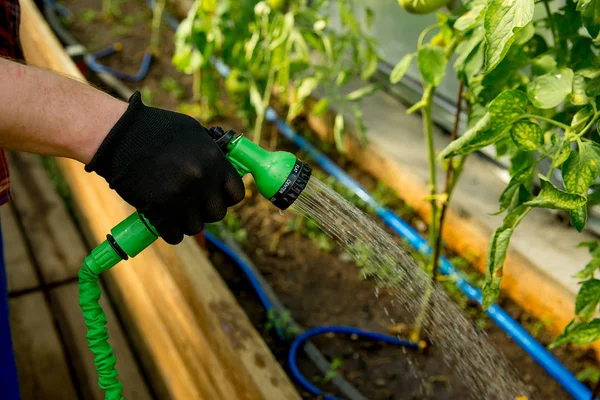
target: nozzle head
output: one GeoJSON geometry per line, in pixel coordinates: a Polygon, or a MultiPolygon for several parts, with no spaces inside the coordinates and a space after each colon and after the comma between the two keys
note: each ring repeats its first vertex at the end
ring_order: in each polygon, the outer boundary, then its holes
{"type": "Polygon", "coordinates": [[[288,177],[281,187],[270,199],[273,204],[281,210],[285,210],[293,204],[306,187],[313,171],[308,164],[296,158],[296,162],[288,177]]]}

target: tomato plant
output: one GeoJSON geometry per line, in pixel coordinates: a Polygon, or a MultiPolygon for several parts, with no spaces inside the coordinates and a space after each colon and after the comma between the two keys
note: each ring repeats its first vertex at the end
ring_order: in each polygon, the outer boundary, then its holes
{"type": "MultiPolygon", "coordinates": [[[[319,87],[325,95],[314,109],[316,113],[323,112],[333,105],[339,112],[335,130],[337,142],[341,148],[344,128],[343,114],[347,112],[353,115],[359,128],[363,127],[358,101],[376,90],[375,86],[367,85],[345,96],[340,95],[340,89],[347,84],[351,75],[359,73],[364,81],[369,79],[376,70],[378,58],[374,41],[366,36],[354,15],[355,6],[352,0],[316,0],[309,3],[305,0],[281,0],[259,1],[246,0],[238,2],[222,1],[217,3],[196,1],[176,35],[176,50],[173,61],[183,71],[197,77],[198,100],[206,104],[206,111],[217,109],[217,98],[206,98],[219,93],[210,60],[218,57],[232,69],[226,80],[225,86],[236,110],[249,127],[253,125],[254,141],[260,141],[266,110],[269,106],[280,105],[286,112],[286,118],[289,123],[304,111],[304,103],[319,87]],[[340,32],[329,28],[328,7],[335,3],[344,26],[340,32]]],[[[366,8],[367,19],[372,21],[372,12],[366,8]]]]}
{"type": "MultiPolygon", "coordinates": [[[[409,54],[399,61],[390,77],[393,83],[400,80],[415,59],[425,88],[423,98],[408,111],[422,111],[430,165],[430,190],[431,216],[429,242],[435,250],[428,269],[435,275],[439,254],[444,213],[468,155],[490,145],[495,147],[498,156],[510,158],[510,181],[499,199],[499,213],[505,213],[503,224],[492,234],[487,261],[487,270],[483,293],[483,306],[488,308],[498,297],[504,262],[512,234],[522,220],[535,208],[560,209],[570,213],[572,225],[579,231],[585,228],[588,207],[595,202],[589,191],[600,175],[600,149],[597,125],[599,117],[600,73],[598,54],[600,26],[600,0],[568,0],[563,4],[552,7],[548,0],[465,0],[457,8],[438,14],[438,23],[422,32],[415,54],[409,54]],[[457,112],[452,142],[436,157],[433,145],[431,107],[433,93],[444,77],[450,59],[459,80],[458,105],[465,103],[469,129],[457,138],[459,112],[457,112]],[[446,170],[446,183],[442,192],[438,191],[435,162],[441,160],[446,170]],[[432,31],[438,32],[428,43],[426,39],[432,31]]],[[[600,287],[592,277],[600,265],[593,260],[578,277],[584,279],[578,296],[577,317],[556,342],[588,343],[600,338],[600,319],[591,319],[600,299],[600,287]]],[[[595,261],[599,254],[593,253],[595,261]]]]}

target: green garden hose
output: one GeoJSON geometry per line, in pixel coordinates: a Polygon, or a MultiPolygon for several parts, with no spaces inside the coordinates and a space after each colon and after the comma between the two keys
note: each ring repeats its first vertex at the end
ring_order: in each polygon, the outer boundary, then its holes
{"type": "Polygon", "coordinates": [[[98,374],[98,381],[100,388],[104,390],[106,400],[122,400],[122,385],[118,378],[118,373],[115,367],[116,363],[116,358],[108,341],[109,337],[106,326],[107,320],[105,313],[99,303],[101,295],[101,288],[99,282],[99,275],[103,270],[95,271],[92,266],[88,264],[87,258],[78,274],[79,282],[79,304],[82,310],[88,332],[86,336],[89,348],[95,356],[94,360],[98,374]]]}
{"type": "MultiPolygon", "coordinates": [[[[155,241],[159,236],[155,228],[140,214],[135,212],[113,228],[105,241],[96,247],[86,258],[78,274],[79,284],[79,304],[82,310],[87,330],[88,346],[94,355],[94,361],[98,374],[99,387],[105,391],[105,400],[123,400],[122,385],[118,378],[115,355],[111,346],[108,342],[109,336],[106,326],[107,318],[99,302],[101,295],[99,275],[123,260],[134,257],[155,241]]],[[[210,128],[210,134],[241,176],[251,173],[254,178],[259,192],[276,206],[283,210],[288,208],[305,188],[311,175],[311,168],[288,152],[268,152],[242,136],[236,136],[232,130],[226,132],[219,128],[210,128]]]]}

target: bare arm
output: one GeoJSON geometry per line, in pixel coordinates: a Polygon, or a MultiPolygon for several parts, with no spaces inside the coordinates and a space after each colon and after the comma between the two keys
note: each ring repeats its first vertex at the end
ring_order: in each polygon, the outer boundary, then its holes
{"type": "Polygon", "coordinates": [[[0,148],[17,150],[47,155],[61,156],[75,159],[83,163],[89,163],[99,146],[110,130],[127,108],[127,103],[118,100],[86,84],[53,73],[0,58],[0,148]]]}

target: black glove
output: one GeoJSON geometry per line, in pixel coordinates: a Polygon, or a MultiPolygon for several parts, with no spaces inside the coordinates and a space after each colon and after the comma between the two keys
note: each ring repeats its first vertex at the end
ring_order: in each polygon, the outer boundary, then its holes
{"type": "Polygon", "coordinates": [[[85,168],[87,172],[95,172],[106,179],[110,186],[126,201],[133,206],[151,222],[165,241],[173,245],[181,242],[184,234],[195,235],[203,229],[204,224],[219,221],[226,215],[227,208],[241,201],[245,193],[244,185],[239,175],[209,135],[208,131],[193,118],[182,114],[145,106],[142,102],[140,92],[135,92],[130,99],[128,109],[107,135],[91,162],[85,168]]]}

